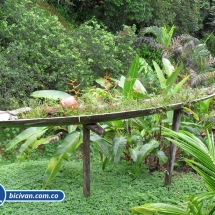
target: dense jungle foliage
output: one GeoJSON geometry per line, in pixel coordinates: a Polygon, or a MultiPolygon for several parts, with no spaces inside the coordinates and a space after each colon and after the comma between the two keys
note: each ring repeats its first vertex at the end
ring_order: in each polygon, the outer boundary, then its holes
{"type": "MultiPolygon", "coordinates": [[[[53,89],[64,90],[68,89],[67,83],[69,79],[77,79],[81,89],[95,85],[95,79],[110,74],[112,78],[117,78],[126,73],[132,60],[136,54],[146,59],[151,66],[153,60],[161,65],[161,57],[162,49],[153,47],[144,42],[137,45],[136,41],[141,38],[141,30],[147,27],[156,26],[160,28],[165,26],[168,28],[175,26],[174,37],[184,34],[190,35],[200,40],[202,44],[207,43],[212,55],[214,51],[213,45],[215,40],[213,35],[214,19],[214,6],[210,5],[209,1],[197,1],[185,0],[181,1],[161,0],[156,1],[144,0],[110,0],[102,1],[92,0],[82,1],[76,0],[72,1],[66,0],[49,0],[45,1],[39,0],[25,0],[21,1],[3,0],[0,3],[0,83],[1,87],[0,92],[0,109],[10,109],[16,107],[20,101],[24,101],[28,102],[29,94],[36,90],[47,89],[53,89]]],[[[156,84],[157,80],[152,76],[151,81],[156,84]]],[[[153,36],[150,32],[146,36],[153,36]]],[[[147,84],[148,79],[144,80],[147,84]]]]}

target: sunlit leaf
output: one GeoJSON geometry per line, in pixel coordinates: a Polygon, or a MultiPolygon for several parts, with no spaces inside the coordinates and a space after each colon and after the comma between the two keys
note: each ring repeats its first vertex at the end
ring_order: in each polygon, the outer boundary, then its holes
{"type": "Polygon", "coordinates": [[[56,100],[63,99],[71,96],[71,95],[67,93],[62,91],[52,90],[39,90],[41,91],[36,91],[31,94],[32,97],[39,98],[44,98],[56,100]]]}

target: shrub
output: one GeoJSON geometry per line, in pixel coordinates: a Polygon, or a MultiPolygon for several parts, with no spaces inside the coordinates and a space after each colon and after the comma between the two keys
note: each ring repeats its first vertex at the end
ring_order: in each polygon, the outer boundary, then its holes
{"type": "Polygon", "coordinates": [[[10,0],[6,0],[5,3],[0,5],[0,47],[0,82],[1,86],[0,97],[1,104],[0,109],[11,107],[14,103],[9,100],[14,97],[17,101],[24,100],[34,91],[44,89],[51,89],[64,90],[68,88],[64,84],[70,79],[78,79],[82,88],[93,85],[95,79],[99,76],[104,76],[106,71],[110,72],[114,77],[127,71],[130,63],[135,53],[132,47],[133,39],[135,35],[131,29],[127,35],[113,35],[103,28],[94,20],[88,22],[75,29],[67,29],[59,22],[57,17],[44,10],[38,5],[29,0],[24,0],[20,3],[10,0]],[[123,44],[126,40],[128,44],[123,44]]]}

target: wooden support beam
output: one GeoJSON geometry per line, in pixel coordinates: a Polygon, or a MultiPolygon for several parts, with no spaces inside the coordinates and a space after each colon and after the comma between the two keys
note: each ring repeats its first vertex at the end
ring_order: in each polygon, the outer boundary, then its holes
{"type": "Polygon", "coordinates": [[[86,125],[87,128],[92,131],[98,134],[99,135],[103,134],[105,131],[103,128],[95,123],[91,124],[86,125]]]}
{"type": "Polygon", "coordinates": [[[87,125],[83,125],[83,193],[85,197],[89,197],[90,195],[90,131],[87,125]]]}
{"type": "MultiPolygon", "coordinates": [[[[172,179],[172,175],[174,167],[175,157],[177,149],[177,146],[171,142],[170,144],[169,153],[169,157],[168,161],[167,168],[165,176],[165,185],[171,185],[172,179]]],[[[178,110],[174,110],[173,121],[172,125],[172,129],[177,132],[179,130],[180,122],[182,111],[182,109],[176,109],[178,110]]]]}

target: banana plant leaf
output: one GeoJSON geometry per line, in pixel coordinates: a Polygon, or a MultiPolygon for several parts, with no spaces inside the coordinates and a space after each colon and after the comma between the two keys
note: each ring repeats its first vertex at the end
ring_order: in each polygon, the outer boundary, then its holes
{"type": "Polygon", "coordinates": [[[158,147],[159,146],[159,142],[155,140],[151,140],[149,143],[145,144],[140,148],[139,147],[134,149],[132,149],[131,154],[131,156],[134,162],[138,163],[136,164],[141,164],[149,153],[154,149],[158,147]]]}
{"type": "Polygon", "coordinates": [[[94,133],[90,138],[90,139],[96,146],[99,151],[101,151],[107,158],[110,154],[109,149],[107,145],[107,142],[100,136],[94,133]]]}
{"type": "Polygon", "coordinates": [[[114,163],[120,162],[119,161],[121,156],[125,148],[127,141],[125,137],[123,136],[115,136],[113,140],[113,151],[112,158],[114,163]]]}
{"type": "Polygon", "coordinates": [[[63,99],[71,96],[71,95],[67,93],[62,91],[52,90],[39,90],[41,91],[36,91],[31,94],[32,97],[39,98],[44,98],[56,100],[63,99]]]}
{"type": "Polygon", "coordinates": [[[56,175],[59,171],[62,165],[63,160],[67,160],[75,150],[79,147],[82,142],[81,138],[80,137],[80,133],[76,131],[73,132],[66,136],[61,145],[58,147],[56,152],[54,156],[50,160],[44,176],[44,180],[45,188],[56,175]]]}
{"type": "Polygon", "coordinates": [[[6,150],[9,150],[14,147],[21,142],[28,139],[33,135],[39,134],[44,131],[46,131],[48,127],[31,127],[29,128],[28,128],[23,131],[8,143],[8,146],[6,150]]]}
{"type": "Polygon", "coordinates": [[[22,144],[19,150],[21,152],[19,153],[23,153],[27,148],[28,150],[28,147],[36,141],[37,141],[37,139],[43,135],[48,129],[48,128],[41,130],[34,134],[25,141],[26,142],[22,144]]]}

